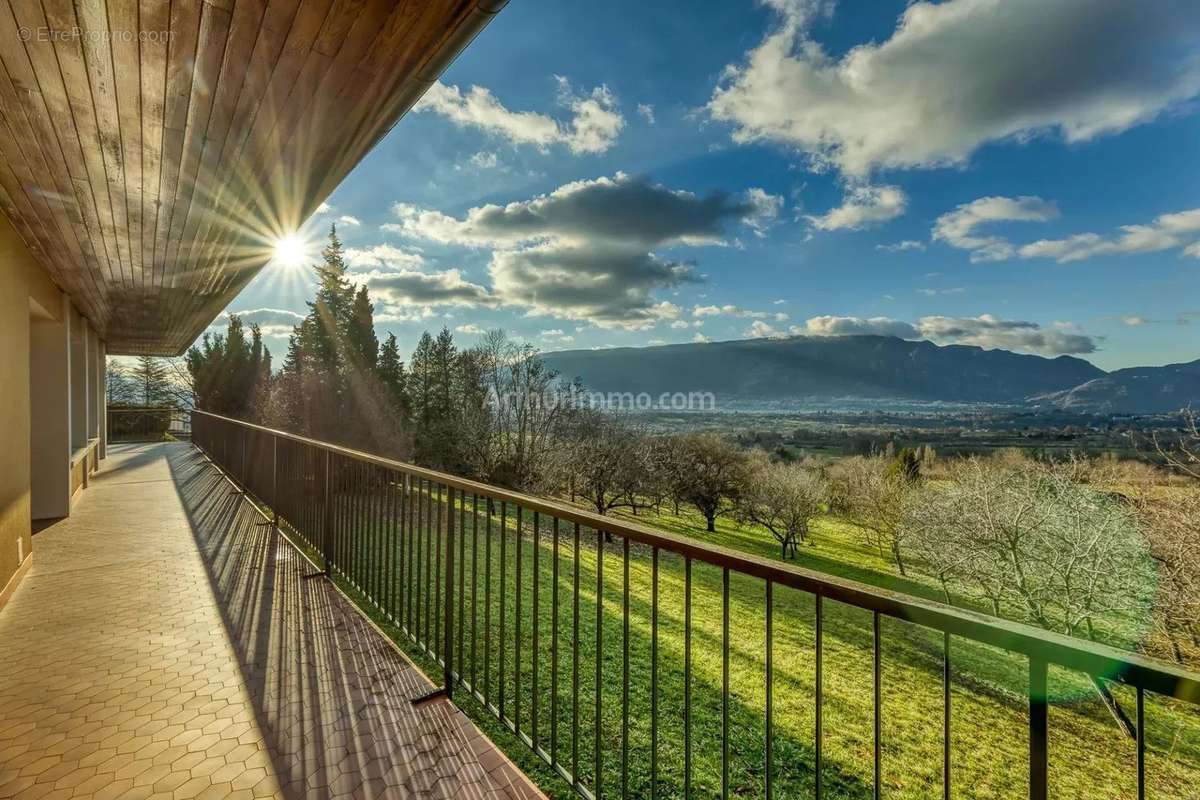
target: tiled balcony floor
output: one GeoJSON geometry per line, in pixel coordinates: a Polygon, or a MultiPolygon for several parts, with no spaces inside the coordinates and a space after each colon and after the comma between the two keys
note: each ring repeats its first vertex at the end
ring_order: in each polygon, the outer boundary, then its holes
{"type": "Polygon", "coordinates": [[[70,516],[35,535],[33,568],[0,616],[0,798],[115,797],[414,797],[477,798],[540,797],[536,789],[449,703],[439,700],[414,709],[409,700],[431,689],[428,681],[323,580],[301,580],[309,565],[243,501],[187,443],[114,447],[70,516]]]}

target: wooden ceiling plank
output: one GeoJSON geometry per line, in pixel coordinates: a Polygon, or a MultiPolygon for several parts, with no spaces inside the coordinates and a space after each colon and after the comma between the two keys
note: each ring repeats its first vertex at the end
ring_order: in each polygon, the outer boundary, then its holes
{"type": "Polygon", "coordinates": [[[191,97],[188,107],[179,178],[177,184],[167,248],[167,279],[163,285],[175,288],[181,288],[180,275],[189,275],[195,265],[178,258],[183,228],[196,191],[197,171],[207,132],[214,95],[217,90],[231,18],[229,12],[206,2],[202,7],[191,97]]]}
{"type": "MultiPolygon", "coordinates": [[[[117,267],[110,263],[107,250],[103,248],[103,234],[92,193],[79,197],[74,181],[87,178],[87,170],[54,53],[48,44],[39,42],[37,47],[3,48],[0,57],[19,95],[27,117],[38,133],[38,142],[48,166],[47,171],[63,196],[74,196],[89,227],[88,242],[101,250],[96,254],[111,281],[117,276],[117,267]],[[35,69],[35,63],[39,63],[46,75],[40,76],[35,69]]],[[[8,5],[9,14],[0,13],[0,41],[18,41],[17,26],[35,28],[48,26],[40,5],[27,0],[13,0],[8,5]]],[[[93,287],[101,276],[92,276],[93,287]]]]}
{"type": "MultiPolygon", "coordinates": [[[[234,174],[252,174],[257,172],[247,152],[248,148],[255,147],[254,152],[267,153],[270,143],[255,146],[268,136],[280,111],[287,103],[313,44],[332,5],[332,0],[303,0],[298,8],[282,50],[277,60],[262,101],[255,110],[249,134],[244,139],[243,150],[234,152],[227,163],[234,174]]],[[[201,278],[200,284],[206,290],[220,280],[222,271],[228,261],[227,247],[225,256],[216,258],[201,278]]],[[[277,180],[287,182],[292,177],[282,165],[273,170],[277,180]]],[[[287,203],[287,190],[274,193],[277,200],[287,203]]]]}
{"type": "Polygon", "coordinates": [[[155,244],[159,206],[159,193],[162,164],[164,113],[168,52],[168,40],[171,33],[170,22],[170,3],[162,0],[140,0],[139,7],[140,29],[148,34],[140,43],[141,62],[139,72],[140,92],[142,161],[142,235],[143,291],[150,291],[156,286],[155,275],[161,273],[161,266],[155,262],[155,244]]]}
{"type": "Polygon", "coordinates": [[[118,253],[122,263],[128,287],[132,287],[137,278],[130,245],[130,222],[127,203],[125,165],[116,83],[115,79],[106,0],[76,0],[75,12],[82,34],[82,49],[88,82],[91,90],[91,104],[96,123],[96,132],[106,176],[105,185],[108,192],[118,253]]]}
{"type": "MultiPolygon", "coordinates": [[[[167,247],[167,271],[164,285],[180,291],[187,285],[194,286],[201,267],[189,257],[189,249],[181,246],[184,229],[198,192],[203,194],[203,187],[197,187],[197,173],[206,138],[215,96],[218,90],[231,21],[229,11],[206,3],[203,10],[199,32],[192,97],[189,104],[180,171],[167,247]]],[[[180,316],[187,316],[187,308],[194,300],[194,292],[176,291],[163,300],[163,324],[168,331],[177,326],[180,316]]]]}
{"type": "MultiPolygon", "coordinates": [[[[40,81],[51,88],[50,92],[42,90],[48,101],[57,90],[56,80],[61,87],[66,104],[67,119],[62,121],[62,126],[73,125],[81,150],[100,224],[102,237],[113,275],[113,286],[123,282],[128,274],[118,246],[106,171],[83,50],[77,38],[64,36],[51,43],[36,42],[36,46],[28,48],[40,81]]],[[[45,0],[46,21],[52,30],[68,31],[79,27],[70,0],[45,0]]],[[[30,0],[13,0],[14,5],[26,3],[30,0]]]]}
{"type": "Polygon", "coordinates": [[[144,289],[145,269],[142,250],[143,243],[142,150],[141,137],[142,115],[140,90],[141,68],[139,9],[137,0],[108,0],[109,27],[113,32],[111,47],[112,69],[116,90],[115,94],[125,180],[124,185],[125,204],[128,221],[127,239],[133,273],[133,287],[140,291],[144,289]]]}
{"type": "Polygon", "coordinates": [[[192,86],[192,73],[200,24],[201,4],[198,0],[172,0],[170,16],[170,39],[168,52],[163,127],[163,137],[158,208],[154,252],[155,286],[161,291],[165,285],[167,242],[175,195],[192,86]]]}
{"type": "Polygon", "coordinates": [[[199,163],[197,182],[201,203],[193,202],[184,227],[183,240],[188,250],[187,258],[194,258],[208,250],[200,247],[205,240],[201,236],[201,231],[207,233],[219,218],[241,220],[239,216],[226,216],[230,210],[224,207],[223,196],[238,180],[219,162],[246,79],[245,54],[254,52],[267,5],[266,0],[241,0],[234,9],[217,90],[199,163]],[[201,208],[205,209],[203,213],[194,213],[201,208]]]}

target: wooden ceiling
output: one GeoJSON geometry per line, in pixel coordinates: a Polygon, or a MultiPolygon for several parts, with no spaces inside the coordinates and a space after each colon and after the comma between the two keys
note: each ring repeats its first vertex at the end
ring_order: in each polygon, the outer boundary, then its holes
{"type": "Polygon", "coordinates": [[[507,0],[0,0],[0,208],[56,281],[106,341],[109,354],[175,355],[183,351],[270,258],[272,238],[297,229],[507,0]]]}

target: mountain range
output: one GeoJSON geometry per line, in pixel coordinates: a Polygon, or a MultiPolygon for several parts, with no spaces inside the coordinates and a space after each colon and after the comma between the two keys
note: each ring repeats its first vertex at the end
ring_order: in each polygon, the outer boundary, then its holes
{"type": "Polygon", "coordinates": [[[1200,361],[1156,367],[1137,367],[1107,372],[1085,360],[1067,355],[1052,358],[963,345],[939,345],[926,341],[908,341],[889,336],[864,336],[771,338],[626,348],[545,352],[544,361],[566,378],[579,378],[588,390],[603,393],[646,393],[655,398],[664,393],[710,392],[721,402],[826,402],[839,399],[926,401],[956,403],[1008,404],[1091,413],[1170,413],[1190,404],[1200,405],[1200,361]]]}

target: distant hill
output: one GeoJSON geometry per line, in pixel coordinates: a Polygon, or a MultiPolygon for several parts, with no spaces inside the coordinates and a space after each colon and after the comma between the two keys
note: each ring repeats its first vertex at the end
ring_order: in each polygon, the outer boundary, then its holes
{"type": "Polygon", "coordinates": [[[1067,356],[1052,358],[960,345],[940,346],[927,341],[908,341],[886,336],[798,337],[779,339],[757,339],[633,348],[559,351],[543,354],[548,365],[567,378],[579,378],[590,391],[647,393],[654,397],[666,392],[711,391],[720,401],[797,402],[848,399],[1020,404],[1032,407],[1091,413],[1169,413],[1190,404],[1200,408],[1200,361],[1157,367],[1135,367],[1108,373],[1085,360],[1067,356]]]}
{"type": "Polygon", "coordinates": [[[1186,406],[1200,407],[1200,359],[1192,362],[1155,367],[1135,367],[1118,370],[1088,381],[1071,389],[1030,397],[1030,403],[1040,406],[1049,406],[1064,410],[1098,413],[1161,413],[1173,411],[1186,406]]]}
{"type": "Polygon", "coordinates": [[[579,377],[590,391],[649,393],[655,397],[664,392],[709,391],[722,400],[762,400],[854,398],[927,400],[953,402],[1009,403],[1069,390],[1107,375],[1104,371],[1084,360],[1072,357],[1047,358],[961,345],[940,346],[926,341],[908,341],[882,335],[744,340],[637,348],[562,351],[543,354],[547,363],[567,378],[579,377]]]}

